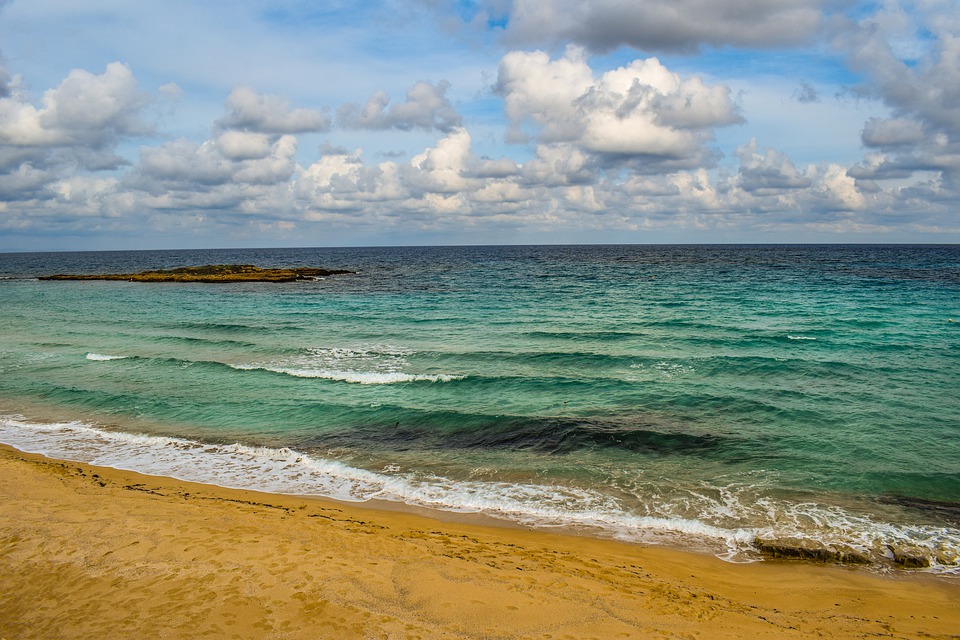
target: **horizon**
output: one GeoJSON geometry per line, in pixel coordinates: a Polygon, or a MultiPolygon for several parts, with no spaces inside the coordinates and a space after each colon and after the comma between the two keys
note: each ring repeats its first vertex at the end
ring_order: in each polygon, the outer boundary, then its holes
{"type": "Polygon", "coordinates": [[[485,244],[379,245],[282,246],[214,247],[178,247],[135,249],[91,249],[0,251],[0,255],[51,253],[115,253],[201,251],[217,252],[238,251],[293,251],[318,250],[407,249],[505,248],[588,247],[769,247],[773,248],[786,247],[813,247],[934,248],[960,247],[960,243],[943,242],[937,243],[893,242],[784,242],[777,243],[745,242],[710,243],[705,242],[675,243],[551,243],[485,244]]]}
{"type": "Polygon", "coordinates": [[[242,0],[225,7],[181,1],[130,3],[108,0],[76,5],[53,0],[0,0],[0,252],[160,249],[164,247],[421,246],[608,244],[919,244],[960,242],[960,61],[960,20],[951,1],[706,0],[479,0],[352,3],[242,0]]]}

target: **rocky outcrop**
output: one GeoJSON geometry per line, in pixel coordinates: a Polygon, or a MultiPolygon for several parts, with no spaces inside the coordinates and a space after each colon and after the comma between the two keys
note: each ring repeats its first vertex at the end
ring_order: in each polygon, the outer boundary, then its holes
{"type": "Polygon", "coordinates": [[[247,282],[287,282],[311,279],[328,276],[354,273],[349,271],[302,267],[298,268],[260,268],[253,265],[237,264],[209,265],[194,267],[183,267],[174,269],[145,271],[133,274],[88,274],[84,275],[60,274],[40,277],[39,280],[120,280],[140,282],[189,282],[212,283],[247,282]]]}
{"type": "Polygon", "coordinates": [[[820,543],[803,539],[790,538],[771,540],[758,539],[754,542],[757,549],[764,555],[774,558],[794,559],[824,563],[853,564],[871,564],[871,559],[866,555],[850,547],[839,545],[824,545],[820,543]]]}
{"type": "Polygon", "coordinates": [[[931,566],[931,561],[927,554],[929,553],[923,549],[915,548],[907,548],[888,545],[888,548],[893,557],[894,563],[905,568],[926,568],[931,566]]]}

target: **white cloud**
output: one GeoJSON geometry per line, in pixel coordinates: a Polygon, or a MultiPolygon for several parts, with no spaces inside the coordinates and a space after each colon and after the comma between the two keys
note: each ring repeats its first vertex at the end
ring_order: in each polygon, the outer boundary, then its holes
{"type": "Polygon", "coordinates": [[[471,138],[465,129],[458,129],[439,141],[436,146],[413,157],[404,172],[406,180],[417,191],[441,194],[452,194],[470,188],[472,181],[464,176],[471,153],[471,138]]]}
{"type": "Polygon", "coordinates": [[[655,58],[636,61],[595,78],[581,51],[571,48],[563,58],[552,62],[544,52],[511,52],[501,60],[496,91],[504,98],[506,113],[515,130],[527,123],[536,124],[539,140],[549,143],[563,142],[574,144],[586,152],[606,157],[606,161],[635,159],[649,170],[669,170],[710,164],[712,153],[705,147],[713,139],[713,128],[741,122],[727,87],[705,85],[698,76],[684,79],[668,70],[655,58]]]}
{"type": "Polygon", "coordinates": [[[933,171],[941,174],[944,186],[949,186],[955,197],[960,195],[960,134],[960,24],[954,3],[934,0],[911,6],[914,11],[908,14],[896,0],[891,0],[876,13],[847,28],[837,39],[837,46],[847,52],[851,66],[866,77],[858,89],[861,94],[880,99],[893,111],[892,117],[871,119],[864,126],[862,138],[865,145],[883,150],[886,154],[881,163],[876,158],[856,166],[855,175],[862,179],[899,178],[905,174],[933,171]]]}
{"type": "Polygon", "coordinates": [[[738,186],[743,190],[761,195],[781,192],[785,190],[803,189],[812,186],[811,176],[802,174],[795,167],[790,158],[774,149],[770,148],[760,151],[754,138],[748,145],[738,148],[736,152],[740,159],[738,186]]]}
{"type": "Polygon", "coordinates": [[[296,133],[327,131],[330,127],[330,118],[319,111],[301,108],[291,110],[288,101],[278,96],[259,94],[249,87],[241,86],[231,91],[226,104],[228,113],[215,123],[221,128],[273,134],[296,133]]]}
{"type": "Polygon", "coordinates": [[[581,150],[569,144],[553,144],[549,145],[538,145],[536,151],[536,157],[524,163],[520,168],[521,179],[524,184],[531,186],[543,185],[549,187],[554,187],[575,184],[586,184],[596,181],[598,174],[595,164],[591,158],[581,150]]]}
{"type": "Polygon", "coordinates": [[[233,130],[227,130],[218,136],[216,142],[218,149],[223,156],[231,160],[241,160],[263,158],[269,154],[271,149],[271,138],[267,134],[233,130]]]}
{"type": "Polygon", "coordinates": [[[375,92],[362,108],[355,104],[345,104],[338,109],[337,122],[341,127],[363,129],[398,129],[402,130],[419,129],[449,132],[462,125],[462,119],[446,97],[446,93],[450,86],[448,82],[442,81],[436,85],[421,80],[406,91],[406,102],[390,106],[390,98],[386,92],[381,91],[375,92]]]}
{"type": "Polygon", "coordinates": [[[0,99],[0,141],[5,145],[40,148],[79,146],[96,149],[112,146],[122,137],[147,134],[152,129],[140,116],[149,99],[141,92],[131,71],[126,65],[115,62],[108,65],[103,74],[95,75],[83,70],[75,69],[55,88],[44,92],[40,109],[30,103],[25,92],[19,91],[0,99]]]}
{"type": "Polygon", "coordinates": [[[519,167],[514,160],[507,158],[494,159],[483,159],[474,163],[469,167],[468,172],[470,177],[483,179],[486,178],[506,178],[517,175],[519,171],[519,167]]]}
{"type": "Polygon", "coordinates": [[[215,144],[208,142],[197,144],[189,140],[181,139],[156,147],[145,147],[141,149],[138,173],[148,182],[140,182],[150,190],[159,191],[170,188],[176,183],[183,183],[187,185],[212,185],[225,183],[231,176],[231,162],[221,155],[215,144]]]}
{"type": "Polygon", "coordinates": [[[364,166],[360,150],[329,153],[307,167],[298,169],[293,188],[296,205],[305,215],[307,219],[315,219],[324,212],[365,211],[371,214],[377,211],[376,204],[383,202],[401,202],[409,198],[409,191],[402,183],[398,173],[398,165],[393,162],[385,162],[373,167],[364,166]]]}
{"type": "MultiPolygon", "coordinates": [[[[822,17],[841,6],[826,0],[505,1],[497,11],[488,2],[457,8],[470,21],[469,48],[462,27],[427,37],[397,28],[388,39],[358,19],[409,16],[422,29],[432,10],[447,20],[453,10],[437,3],[370,5],[361,13],[341,7],[317,21],[315,9],[266,8],[262,3],[243,3],[219,26],[214,5],[179,5],[203,26],[174,51],[164,37],[136,30],[165,12],[117,2],[97,5],[98,17],[110,16],[110,49],[94,40],[102,35],[88,6],[61,4],[67,18],[41,1],[4,7],[4,19],[16,8],[17,25],[59,25],[39,57],[5,20],[0,29],[8,59],[27,66],[38,91],[0,60],[0,226],[52,238],[122,232],[147,244],[164,232],[169,246],[194,236],[197,244],[255,244],[264,232],[264,243],[388,242],[404,233],[403,242],[645,240],[644,230],[671,229],[671,240],[751,239],[831,239],[830,233],[919,233],[960,234],[956,213],[960,200],[960,18],[949,0],[852,6],[861,23],[828,15],[839,50],[789,49],[782,55],[748,51],[749,47],[781,47],[823,36],[822,17]],[[660,59],[633,54],[621,46],[691,52],[713,46],[708,57],[660,59]],[[498,34],[512,42],[547,44],[551,51],[503,51],[498,34]],[[68,28],[82,21],[91,36],[73,40],[68,28]],[[106,50],[125,62],[102,67],[106,50]],[[62,60],[91,69],[68,71],[62,60]],[[857,75],[844,77],[844,59],[857,75]],[[119,22],[132,31],[119,38],[119,22]]],[[[170,19],[161,31],[168,35],[183,25],[170,19]]]]}

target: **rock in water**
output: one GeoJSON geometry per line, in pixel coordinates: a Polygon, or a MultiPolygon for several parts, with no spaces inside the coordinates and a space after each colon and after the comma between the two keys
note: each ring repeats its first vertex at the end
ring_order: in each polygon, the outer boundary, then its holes
{"type": "Polygon", "coordinates": [[[775,558],[782,558],[804,560],[825,563],[854,564],[871,564],[869,557],[853,548],[839,545],[835,546],[828,546],[809,540],[791,538],[772,540],[763,540],[758,538],[754,543],[762,554],[775,558]]]}
{"type": "Polygon", "coordinates": [[[214,283],[245,282],[288,282],[335,275],[349,274],[354,272],[343,270],[335,270],[305,267],[293,268],[260,268],[253,265],[239,264],[228,264],[224,265],[209,265],[194,267],[183,267],[167,270],[150,270],[132,274],[87,274],[83,275],[61,274],[40,277],[39,280],[121,280],[141,282],[191,282],[214,283]]]}

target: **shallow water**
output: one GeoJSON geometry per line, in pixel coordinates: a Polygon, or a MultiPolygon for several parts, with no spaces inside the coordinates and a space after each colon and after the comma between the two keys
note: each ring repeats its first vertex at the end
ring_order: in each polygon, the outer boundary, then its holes
{"type": "Polygon", "coordinates": [[[47,454],[226,485],[358,500],[379,498],[450,510],[477,511],[531,525],[576,527],[619,538],[708,548],[732,560],[754,559],[754,537],[802,537],[882,554],[886,545],[923,547],[938,571],[955,572],[960,537],[960,248],[891,246],[587,246],[249,250],[25,254],[0,254],[3,326],[0,336],[0,441],[47,454]],[[41,282],[34,277],[54,273],[136,272],[144,269],[233,262],[352,269],[357,274],[289,284],[148,284],[121,282],[41,282]]]}

